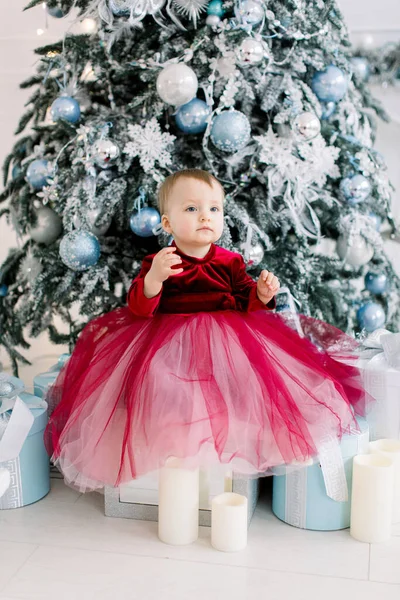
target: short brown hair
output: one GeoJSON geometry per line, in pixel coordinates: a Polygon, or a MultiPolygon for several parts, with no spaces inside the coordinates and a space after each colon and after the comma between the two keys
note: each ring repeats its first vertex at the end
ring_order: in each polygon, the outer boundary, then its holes
{"type": "Polygon", "coordinates": [[[170,175],[164,180],[159,189],[158,196],[158,204],[161,215],[165,213],[169,196],[173,187],[178,180],[185,177],[199,180],[205,182],[211,187],[215,183],[220,186],[223,195],[224,197],[224,191],[222,185],[213,175],[206,171],[199,169],[186,169],[184,170],[178,171],[170,175]]]}

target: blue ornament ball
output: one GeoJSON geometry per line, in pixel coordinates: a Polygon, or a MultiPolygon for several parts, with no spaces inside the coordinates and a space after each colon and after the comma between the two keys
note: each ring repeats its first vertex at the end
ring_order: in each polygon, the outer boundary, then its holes
{"type": "Polygon", "coordinates": [[[245,147],[250,139],[251,133],[250,123],[246,116],[241,112],[236,110],[225,110],[215,117],[212,124],[210,136],[213,144],[220,150],[227,152],[235,152],[245,147]]]}
{"type": "Polygon", "coordinates": [[[368,179],[360,174],[350,176],[343,179],[340,184],[340,189],[342,196],[348,204],[355,205],[366,200],[369,196],[371,192],[371,185],[368,179]]]}
{"type": "Polygon", "coordinates": [[[211,112],[211,110],[207,103],[197,98],[195,98],[184,105],[180,106],[175,116],[176,123],[179,129],[185,133],[196,134],[204,132],[207,126],[207,119],[211,112]]]}
{"type": "Polygon", "coordinates": [[[58,7],[51,7],[47,6],[47,13],[51,16],[55,18],[63,18],[65,14],[61,8],[57,6],[58,7]]]}
{"type": "Polygon", "coordinates": [[[1,284],[0,287],[0,297],[5,297],[8,293],[8,286],[5,284],[1,284]]]}
{"type": "Polygon", "coordinates": [[[321,117],[322,120],[326,120],[330,118],[335,111],[336,109],[336,103],[332,101],[325,103],[321,103],[322,110],[321,117]]]}
{"type": "Polygon", "coordinates": [[[83,271],[94,265],[98,262],[100,255],[100,245],[97,237],[90,232],[85,230],[76,230],[65,235],[61,240],[59,252],[61,258],[64,264],[72,270],[77,271],[83,271]]]}
{"type": "Polygon", "coordinates": [[[358,309],[357,314],[357,320],[360,328],[364,329],[368,332],[372,332],[381,327],[385,324],[385,314],[382,306],[375,302],[367,302],[358,309]]]}
{"type": "Polygon", "coordinates": [[[369,77],[370,71],[369,63],[367,59],[363,57],[353,57],[350,61],[353,73],[359,80],[363,81],[367,81],[369,77]]]}
{"type": "Polygon", "coordinates": [[[12,169],[11,174],[12,179],[15,180],[21,175],[22,171],[21,167],[19,164],[15,164],[12,169]]]}
{"type": "Polygon", "coordinates": [[[332,64],[323,71],[316,72],[313,76],[311,86],[313,91],[321,102],[339,102],[345,95],[348,88],[348,82],[346,77],[342,70],[332,64]]]}
{"type": "Polygon", "coordinates": [[[217,16],[221,18],[224,14],[225,12],[223,8],[223,5],[221,0],[211,0],[208,5],[207,8],[207,14],[209,15],[213,15],[217,16]]]}
{"type": "Polygon", "coordinates": [[[46,159],[36,159],[29,164],[26,175],[27,180],[32,187],[36,190],[42,189],[48,183],[48,179],[51,175],[51,171],[49,163],[46,159]]]}
{"type": "Polygon", "coordinates": [[[69,96],[61,96],[53,102],[50,110],[53,121],[64,120],[68,122],[73,124],[77,122],[80,118],[81,113],[79,104],[77,100],[69,96]]]}
{"type": "Polygon", "coordinates": [[[368,272],[365,276],[365,286],[367,290],[374,294],[381,294],[387,292],[388,279],[386,273],[380,273],[368,272]]]}
{"type": "Polygon", "coordinates": [[[138,211],[134,211],[130,218],[130,227],[133,233],[141,237],[150,237],[155,234],[153,234],[153,229],[161,222],[161,218],[159,212],[155,209],[151,207],[145,207],[138,211]]]}

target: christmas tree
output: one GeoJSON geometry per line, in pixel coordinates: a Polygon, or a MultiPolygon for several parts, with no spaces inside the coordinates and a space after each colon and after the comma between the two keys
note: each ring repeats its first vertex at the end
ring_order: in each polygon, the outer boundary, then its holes
{"type": "MultiPolygon", "coordinates": [[[[366,88],[363,72],[352,58],[346,28],[336,3],[330,0],[53,0],[46,6],[50,15],[63,16],[78,7],[79,17],[96,19],[97,29],[93,34],[67,35],[58,43],[36,49],[40,61],[36,73],[21,85],[34,91],[15,133],[21,134],[4,165],[5,186],[0,214],[11,222],[25,243],[10,252],[0,270],[0,339],[16,368],[27,338],[47,330],[53,343],[74,343],[85,322],[124,303],[126,292],[144,256],[171,242],[160,228],[156,201],[158,184],[170,173],[183,168],[200,168],[210,171],[224,184],[226,225],[220,244],[243,254],[250,274],[256,277],[262,268],[272,270],[292,293],[301,311],[352,333],[381,326],[396,330],[400,318],[398,304],[399,282],[383,250],[380,226],[383,221],[396,231],[390,212],[390,188],[382,157],[373,148],[375,114],[385,116],[366,88]],[[67,325],[63,331],[56,324],[58,317],[67,325]]],[[[32,0],[27,8],[40,4],[42,0],[32,0]]]]}

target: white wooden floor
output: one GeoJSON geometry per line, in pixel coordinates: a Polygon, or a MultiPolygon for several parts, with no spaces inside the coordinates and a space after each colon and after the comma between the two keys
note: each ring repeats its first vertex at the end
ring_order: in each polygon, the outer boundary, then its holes
{"type": "Polygon", "coordinates": [[[53,600],[223,600],[254,600],[258,599],[285,600],[351,600],[400,600],[400,524],[395,526],[393,538],[387,543],[372,546],[354,541],[347,530],[335,532],[314,532],[295,529],[281,522],[271,514],[269,490],[262,495],[250,529],[248,546],[245,551],[233,554],[220,553],[210,546],[210,529],[201,527],[200,538],[194,545],[183,547],[169,547],[158,540],[156,523],[104,517],[103,497],[96,493],[80,495],[64,485],[63,480],[53,479],[51,493],[40,502],[24,508],[0,512],[0,600],[22,599],[53,600]]]}

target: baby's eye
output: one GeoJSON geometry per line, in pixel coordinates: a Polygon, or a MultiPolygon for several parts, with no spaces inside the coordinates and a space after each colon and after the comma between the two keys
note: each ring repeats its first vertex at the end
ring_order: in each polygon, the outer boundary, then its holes
{"type": "Polygon", "coordinates": [[[192,212],[196,211],[196,207],[192,206],[190,206],[186,208],[186,211],[191,212],[192,212]]]}
{"type": "Polygon", "coordinates": [[[219,207],[215,207],[217,206],[211,208],[212,213],[213,212],[219,212],[220,208],[219,210],[219,207]]]}

